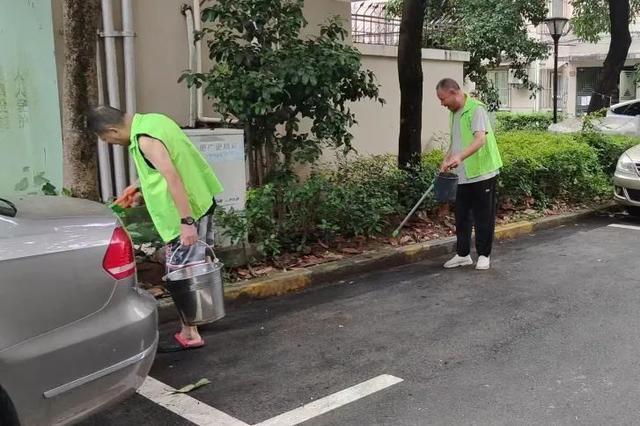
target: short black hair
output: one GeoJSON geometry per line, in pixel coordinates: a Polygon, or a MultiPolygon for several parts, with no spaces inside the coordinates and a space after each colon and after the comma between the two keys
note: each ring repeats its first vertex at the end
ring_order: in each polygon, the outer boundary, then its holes
{"type": "Polygon", "coordinates": [[[441,80],[440,80],[436,86],[436,90],[460,90],[460,86],[459,85],[454,79],[449,78],[445,78],[441,80]]]}
{"type": "Polygon", "coordinates": [[[109,129],[110,127],[123,125],[125,121],[125,113],[119,109],[104,105],[90,107],[87,113],[87,129],[96,134],[102,133],[109,129]]]}

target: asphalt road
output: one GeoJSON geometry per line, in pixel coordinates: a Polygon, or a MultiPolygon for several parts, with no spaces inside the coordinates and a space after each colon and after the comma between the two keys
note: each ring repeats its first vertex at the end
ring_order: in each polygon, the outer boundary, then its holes
{"type": "MultiPolygon", "coordinates": [[[[624,217],[602,217],[496,245],[490,272],[468,268],[446,271],[440,268],[444,258],[354,277],[346,282],[335,283],[285,297],[230,306],[226,318],[202,330],[208,347],[187,353],[159,354],[150,376],[176,389],[206,377],[213,383],[188,394],[201,406],[222,412],[245,424],[256,424],[386,374],[403,380],[342,406],[342,392],[331,410],[316,416],[309,414],[305,425],[565,425],[640,424],[640,260],[640,223],[624,217]],[[631,225],[639,228],[611,228],[608,224],[631,225]]],[[[194,424],[138,394],[107,413],[90,418],[83,425],[189,425],[194,424]]],[[[175,323],[160,327],[165,337],[175,330],[175,323]]]]}

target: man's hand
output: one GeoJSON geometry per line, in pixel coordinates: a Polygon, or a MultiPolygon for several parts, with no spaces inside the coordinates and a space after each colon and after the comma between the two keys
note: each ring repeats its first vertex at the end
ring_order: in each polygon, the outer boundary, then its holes
{"type": "Polygon", "coordinates": [[[457,167],[462,163],[463,159],[461,154],[456,154],[449,156],[443,163],[440,170],[439,171],[444,172],[450,169],[456,168],[457,167]]]}
{"type": "Polygon", "coordinates": [[[439,171],[441,172],[445,172],[446,170],[446,165],[450,159],[451,155],[449,154],[447,154],[443,160],[440,166],[439,171]]]}
{"type": "Polygon", "coordinates": [[[190,246],[196,244],[198,240],[198,233],[197,229],[195,225],[190,225],[182,224],[181,227],[180,237],[180,241],[183,246],[190,246]]]}
{"type": "Polygon", "coordinates": [[[138,206],[142,204],[142,194],[138,185],[131,185],[124,189],[123,194],[114,201],[113,204],[125,209],[138,206]]]}

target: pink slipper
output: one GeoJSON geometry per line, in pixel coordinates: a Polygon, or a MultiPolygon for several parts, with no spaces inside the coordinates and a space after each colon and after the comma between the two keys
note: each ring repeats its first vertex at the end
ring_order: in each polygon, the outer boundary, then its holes
{"type": "Polygon", "coordinates": [[[182,336],[180,332],[179,332],[174,335],[174,339],[178,342],[183,349],[194,349],[199,348],[204,346],[205,344],[204,340],[201,337],[199,341],[194,341],[188,340],[183,337],[182,336]]]}

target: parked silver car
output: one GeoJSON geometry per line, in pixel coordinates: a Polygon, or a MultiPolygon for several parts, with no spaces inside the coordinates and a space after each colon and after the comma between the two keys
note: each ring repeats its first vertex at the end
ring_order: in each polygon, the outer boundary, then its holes
{"type": "Polygon", "coordinates": [[[640,216],[640,144],[628,150],[619,157],[614,176],[614,197],[615,201],[627,207],[629,213],[635,216],[640,216]]]}
{"type": "Polygon", "coordinates": [[[65,197],[6,197],[0,200],[0,425],[59,425],[77,421],[133,393],[143,382],[154,359],[158,338],[156,304],[152,297],[137,287],[135,262],[131,240],[112,213],[101,204],[65,197]]]}

